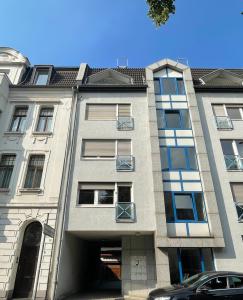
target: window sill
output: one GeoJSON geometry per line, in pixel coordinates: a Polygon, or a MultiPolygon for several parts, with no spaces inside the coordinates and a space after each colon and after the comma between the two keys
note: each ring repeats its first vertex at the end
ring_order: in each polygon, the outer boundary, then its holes
{"type": "Polygon", "coordinates": [[[36,131],[31,134],[34,136],[51,136],[54,134],[51,132],[36,132],[36,131]]]}
{"type": "Polygon", "coordinates": [[[9,188],[0,188],[0,193],[7,193],[11,190],[9,188]]]}
{"type": "Polygon", "coordinates": [[[21,193],[29,193],[38,194],[42,193],[43,190],[40,188],[20,188],[19,191],[21,193]]]}
{"type": "Polygon", "coordinates": [[[25,135],[25,132],[20,132],[12,131],[8,131],[3,133],[5,134],[3,135],[7,136],[11,135],[16,136],[21,136],[25,135]]]}

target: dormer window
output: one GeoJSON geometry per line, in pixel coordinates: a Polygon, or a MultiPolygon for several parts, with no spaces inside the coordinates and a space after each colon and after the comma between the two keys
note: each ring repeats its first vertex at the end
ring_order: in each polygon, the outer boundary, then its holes
{"type": "Polygon", "coordinates": [[[48,85],[51,77],[52,70],[52,66],[41,66],[39,67],[35,66],[33,71],[32,78],[32,83],[36,85],[48,85]]]}
{"type": "Polygon", "coordinates": [[[35,82],[36,85],[46,85],[48,81],[48,70],[40,70],[38,71],[37,72],[35,82]]]}

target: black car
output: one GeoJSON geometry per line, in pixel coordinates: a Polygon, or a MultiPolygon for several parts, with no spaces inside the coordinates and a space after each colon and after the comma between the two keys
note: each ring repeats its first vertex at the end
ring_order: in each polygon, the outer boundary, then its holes
{"type": "Polygon", "coordinates": [[[205,272],[192,276],[185,280],[180,284],[167,287],[166,288],[156,289],[150,292],[148,299],[151,300],[203,300],[218,299],[227,300],[243,300],[243,273],[229,272],[221,272],[214,271],[212,272],[205,272]]]}

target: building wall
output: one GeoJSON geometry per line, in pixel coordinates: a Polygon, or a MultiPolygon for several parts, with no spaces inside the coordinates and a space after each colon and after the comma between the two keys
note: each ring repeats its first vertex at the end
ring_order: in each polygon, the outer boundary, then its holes
{"type": "Polygon", "coordinates": [[[75,293],[81,290],[85,289],[85,285],[86,267],[88,262],[86,255],[87,248],[84,241],[78,237],[74,236],[70,234],[66,233],[63,239],[63,250],[61,256],[61,263],[59,264],[59,268],[58,287],[56,292],[55,299],[63,299],[67,296],[75,293]]]}
{"type": "MultiPolygon", "coordinates": [[[[55,229],[58,204],[68,129],[68,125],[71,107],[72,97],[71,91],[63,90],[56,91],[50,90],[11,88],[7,102],[0,119],[0,154],[7,153],[12,153],[16,154],[16,160],[11,178],[9,189],[0,191],[0,283],[0,294],[3,299],[12,295],[24,231],[27,225],[32,221],[39,221],[42,225],[47,224],[55,229]],[[25,175],[28,163],[29,155],[38,153],[45,154],[45,162],[40,191],[28,191],[23,189],[25,175]],[[53,131],[51,135],[41,134],[34,134],[36,124],[38,117],[39,111],[42,105],[54,105],[53,131]],[[29,106],[26,124],[26,129],[24,134],[9,133],[9,125],[11,120],[15,105],[24,105],[29,106]]],[[[44,298],[46,293],[53,245],[53,238],[47,236],[42,233],[42,240],[39,254],[34,291],[36,292],[36,298],[44,298]]]]}
{"type": "Polygon", "coordinates": [[[122,286],[123,294],[128,295],[134,295],[138,297],[140,296],[142,297],[147,294],[148,290],[154,289],[156,286],[156,269],[155,264],[154,245],[153,236],[122,236],[122,286]]]}
{"type": "Polygon", "coordinates": [[[242,139],[243,121],[233,121],[234,130],[218,130],[216,124],[212,108],[212,104],[239,104],[243,105],[243,94],[223,93],[197,93],[197,100],[199,109],[208,152],[210,165],[219,209],[219,213],[223,230],[225,242],[225,248],[214,250],[215,262],[217,270],[222,270],[243,271],[243,265],[242,251],[243,243],[242,239],[243,231],[243,222],[239,224],[230,186],[230,182],[243,182],[243,175],[241,171],[227,171],[224,159],[222,148],[220,143],[220,139],[242,139]]]}
{"type": "Polygon", "coordinates": [[[135,232],[153,232],[155,228],[154,209],[151,176],[151,162],[148,138],[148,119],[147,102],[145,94],[141,93],[84,93],[78,105],[77,112],[78,110],[75,136],[77,135],[74,153],[74,159],[71,174],[71,184],[70,201],[68,205],[68,214],[66,226],[68,231],[80,231],[84,233],[94,232],[98,235],[100,233],[106,235],[106,234],[117,235],[119,232],[131,234],[135,232]],[[116,223],[115,218],[115,205],[107,207],[97,206],[77,205],[78,193],[78,182],[129,182],[133,184],[132,191],[133,197],[136,207],[136,223],[116,223]],[[135,159],[135,170],[132,172],[116,172],[116,159],[81,159],[81,144],[83,139],[132,139],[132,152],[135,159]],[[134,130],[126,131],[118,131],[116,127],[116,121],[89,121],[85,120],[85,115],[86,103],[131,103],[132,107],[132,115],[134,119],[134,130]]]}

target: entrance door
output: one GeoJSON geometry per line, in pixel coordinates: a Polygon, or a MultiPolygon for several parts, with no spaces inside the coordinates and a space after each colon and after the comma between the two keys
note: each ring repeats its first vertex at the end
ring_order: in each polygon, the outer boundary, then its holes
{"type": "Polygon", "coordinates": [[[26,227],[23,240],[16,277],[14,290],[13,294],[13,298],[28,298],[32,296],[36,270],[39,251],[42,231],[42,225],[38,222],[32,222],[26,227]]]}

